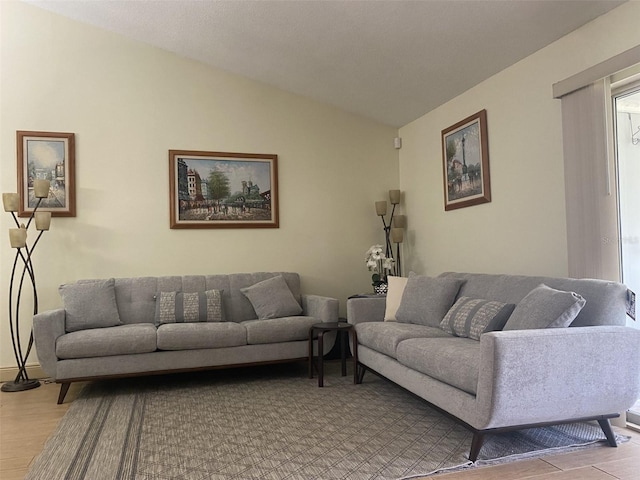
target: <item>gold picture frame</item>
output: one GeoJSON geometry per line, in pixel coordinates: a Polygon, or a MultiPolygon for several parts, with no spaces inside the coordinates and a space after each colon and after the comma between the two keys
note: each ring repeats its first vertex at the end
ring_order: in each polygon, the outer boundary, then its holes
{"type": "Polygon", "coordinates": [[[190,228],[279,228],[277,155],[265,154],[169,150],[170,229],[190,228]]]}

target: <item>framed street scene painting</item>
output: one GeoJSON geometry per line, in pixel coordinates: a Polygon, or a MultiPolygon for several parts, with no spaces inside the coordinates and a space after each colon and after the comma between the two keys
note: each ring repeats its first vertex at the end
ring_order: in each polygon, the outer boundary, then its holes
{"type": "Polygon", "coordinates": [[[170,228],[279,228],[278,208],[277,155],[169,150],[170,204],[170,228]]]}
{"type": "Polygon", "coordinates": [[[470,116],[442,131],[443,168],[445,211],[491,202],[491,198],[486,109],[470,116]]]}
{"type": "Polygon", "coordinates": [[[48,196],[42,199],[37,210],[51,212],[52,216],[62,216],[74,217],[76,213],[75,188],[75,137],[73,133],[38,132],[28,131],[17,131],[17,163],[19,204],[18,215],[22,217],[29,216],[36,206],[38,200],[34,192],[34,181],[39,180],[48,180],[50,185],[48,196]]]}

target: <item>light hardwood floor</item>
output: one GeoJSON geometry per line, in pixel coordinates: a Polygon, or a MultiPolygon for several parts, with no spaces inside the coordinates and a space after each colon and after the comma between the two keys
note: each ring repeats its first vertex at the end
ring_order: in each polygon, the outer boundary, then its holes
{"type": "MultiPolygon", "coordinates": [[[[27,472],[30,464],[42,449],[46,440],[54,430],[82,387],[81,383],[72,385],[63,405],[56,405],[59,388],[57,384],[45,384],[41,387],[30,391],[15,393],[0,393],[0,480],[21,480],[27,472]]],[[[492,467],[479,468],[464,472],[437,475],[437,479],[448,480],[534,479],[571,480],[636,480],[640,479],[640,434],[626,429],[617,429],[618,432],[632,436],[631,441],[614,448],[607,447],[587,449],[576,453],[543,457],[538,459],[519,461],[492,467]]]]}

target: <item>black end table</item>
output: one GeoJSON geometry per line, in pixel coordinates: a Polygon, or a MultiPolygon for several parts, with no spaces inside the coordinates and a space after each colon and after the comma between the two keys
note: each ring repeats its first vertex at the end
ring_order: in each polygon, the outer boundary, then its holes
{"type": "Polygon", "coordinates": [[[337,331],[340,341],[342,376],[346,376],[347,335],[341,333],[348,333],[352,341],[353,347],[352,355],[353,359],[354,384],[357,384],[357,337],[355,329],[353,325],[345,322],[327,322],[312,325],[309,331],[308,350],[309,378],[313,378],[314,363],[316,363],[318,374],[318,386],[323,388],[323,378],[324,374],[323,361],[323,337],[326,332],[337,331]],[[313,338],[317,332],[317,352],[318,350],[317,362],[314,362],[313,347],[313,338]]]}

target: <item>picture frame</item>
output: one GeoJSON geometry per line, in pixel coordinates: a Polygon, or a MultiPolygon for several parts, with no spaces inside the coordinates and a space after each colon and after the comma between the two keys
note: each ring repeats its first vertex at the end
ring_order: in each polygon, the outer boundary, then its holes
{"type": "Polygon", "coordinates": [[[277,155],[267,154],[169,150],[170,229],[224,228],[279,228],[278,185],[277,155]]]}
{"type": "Polygon", "coordinates": [[[487,203],[491,201],[491,194],[486,110],[482,110],[441,131],[442,133],[443,176],[444,184],[444,206],[446,211],[487,203]]]}
{"type": "Polygon", "coordinates": [[[38,211],[51,212],[51,216],[62,217],[76,217],[75,176],[75,133],[28,131],[17,131],[16,141],[17,147],[17,158],[18,192],[20,200],[18,211],[19,217],[27,217],[31,215],[38,201],[34,193],[33,184],[34,180],[50,180],[49,196],[42,199],[38,207],[38,211]]]}

